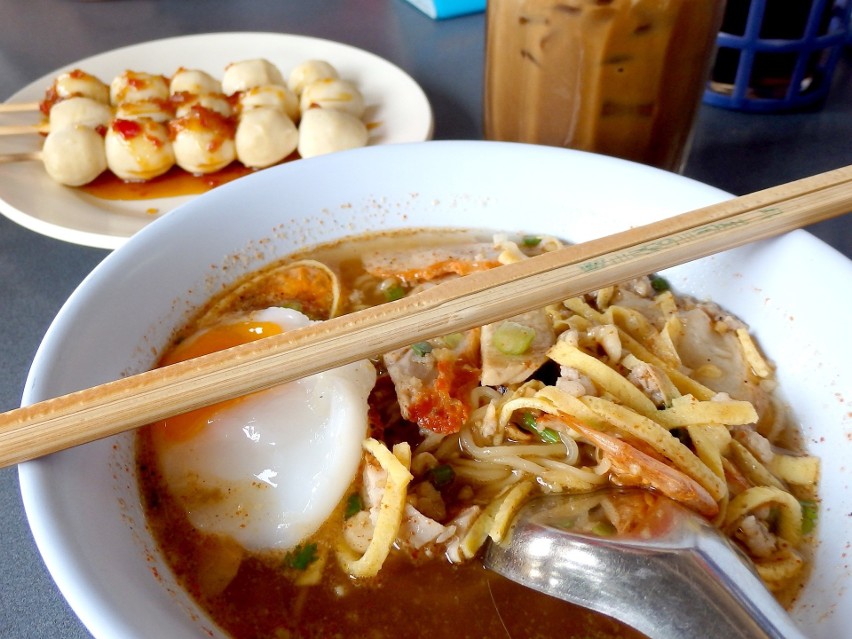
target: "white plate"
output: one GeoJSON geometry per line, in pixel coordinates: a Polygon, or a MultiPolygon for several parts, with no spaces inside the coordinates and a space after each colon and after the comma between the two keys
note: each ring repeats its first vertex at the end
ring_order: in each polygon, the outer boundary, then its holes
{"type": "MultiPolygon", "coordinates": [[[[60,73],[79,68],[107,82],[126,69],[171,75],[180,67],[203,69],[220,79],[225,65],[239,60],[263,57],[277,65],[286,77],[292,67],[309,59],[326,59],[339,70],[341,77],[354,81],[364,94],[370,121],[378,124],[370,133],[369,145],[423,141],[431,138],[433,127],[431,107],[421,87],[399,68],[372,53],[340,43],[303,36],[266,33],[216,33],[169,38],[125,47],[74,62],[33,82],[9,98],[9,104],[42,100],[46,89],[60,73]]],[[[130,201],[105,200],[53,182],[38,161],[0,164],[0,212],[16,222],[38,233],[79,244],[110,249],[115,248],[154,219],[189,200],[191,196],[130,201]]],[[[41,145],[40,135],[0,137],[0,155],[37,151],[41,145]]],[[[3,115],[2,124],[34,123],[39,120],[35,113],[3,115]]]]}
{"type": "MultiPolygon", "coordinates": [[[[174,328],[224,284],[299,247],[371,229],[432,226],[488,228],[522,232],[549,232],[578,242],[728,198],[721,191],[669,173],[610,158],[553,148],[485,142],[431,142],[361,149],[283,165],[220,187],[143,230],[101,263],[62,308],[39,349],[25,387],[26,404],[150,368],[174,328]]],[[[667,271],[665,275],[678,291],[714,300],[750,323],[759,342],[777,366],[781,390],[803,432],[807,448],[822,459],[821,508],[814,571],[794,610],[794,619],[812,639],[846,637],[852,624],[852,579],[848,555],[852,539],[849,461],[852,457],[852,340],[845,338],[843,322],[852,312],[850,298],[838,292],[838,283],[852,281],[852,263],[802,230],[782,237],[737,249],[667,271]]],[[[220,635],[174,582],[145,529],[132,470],[132,436],[125,434],[20,466],[22,494],[33,533],[50,572],[75,611],[98,639],[161,637],[181,639],[220,635]]]]}

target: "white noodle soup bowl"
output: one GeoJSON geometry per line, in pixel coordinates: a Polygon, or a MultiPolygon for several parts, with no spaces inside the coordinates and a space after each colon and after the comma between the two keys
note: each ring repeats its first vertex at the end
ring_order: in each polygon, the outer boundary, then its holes
{"type": "MultiPolygon", "coordinates": [[[[23,402],[27,404],[150,369],[175,332],[206,300],[243,275],[304,247],[365,232],[418,227],[467,228],[553,234],[570,241],[584,241],[722,200],[730,195],[683,177],[617,159],[555,148],[492,142],[430,142],[372,147],[289,163],[253,174],[204,194],[145,228],[109,256],[83,281],[55,318],[39,348],[26,383],[23,402]]],[[[776,364],[781,393],[802,430],[807,449],[822,459],[821,504],[812,574],[791,613],[807,635],[822,639],[842,637],[852,625],[852,577],[849,565],[852,501],[848,464],[852,456],[849,395],[852,384],[850,340],[838,337],[838,322],[850,316],[849,296],[838,295],[837,282],[852,281],[852,262],[802,230],[664,271],[675,291],[715,301],[747,322],[768,357],[776,364]]],[[[50,573],[80,619],[97,639],[165,637],[180,639],[225,636],[177,584],[148,531],[138,496],[133,457],[133,434],[125,433],[20,465],[21,491],[32,531],[50,573]]]]}

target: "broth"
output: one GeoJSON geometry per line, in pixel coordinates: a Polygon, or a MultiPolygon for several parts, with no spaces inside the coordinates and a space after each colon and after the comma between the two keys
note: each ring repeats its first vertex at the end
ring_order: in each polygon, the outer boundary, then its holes
{"type": "Polygon", "coordinates": [[[331,563],[320,586],[295,586],[290,576],[272,560],[258,556],[246,558],[228,587],[214,597],[204,595],[200,568],[210,555],[210,538],[200,533],[188,522],[180,507],[171,500],[158,472],[148,436],[139,437],[138,462],[148,524],[181,584],[220,627],[236,639],[299,637],[306,639],[337,637],[371,637],[376,639],[433,636],[479,639],[483,637],[617,639],[640,639],[643,635],[614,620],[515,584],[485,569],[476,561],[453,566],[439,558],[414,563],[402,556],[391,557],[378,578],[366,584],[354,581],[331,563]]]}

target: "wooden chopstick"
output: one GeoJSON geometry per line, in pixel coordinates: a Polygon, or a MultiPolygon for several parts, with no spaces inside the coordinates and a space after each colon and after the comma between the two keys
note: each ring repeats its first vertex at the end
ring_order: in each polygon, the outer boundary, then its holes
{"type": "Polygon", "coordinates": [[[427,339],[493,322],[581,294],[849,212],[852,208],[852,166],[730,200],[623,232],[447,282],[410,297],[299,329],[0,414],[0,466],[10,465],[138,427],[166,417],[259,390],[427,339]]]}

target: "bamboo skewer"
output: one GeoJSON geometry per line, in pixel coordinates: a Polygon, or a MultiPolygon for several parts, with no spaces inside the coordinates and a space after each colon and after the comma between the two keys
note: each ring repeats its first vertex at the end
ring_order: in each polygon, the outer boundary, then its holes
{"type": "Polygon", "coordinates": [[[49,126],[40,124],[23,124],[21,125],[0,125],[0,136],[15,135],[27,135],[47,133],[49,132],[49,126]]]}
{"type": "Polygon", "coordinates": [[[38,102],[27,102],[23,103],[0,103],[0,114],[5,113],[40,111],[40,106],[38,102]]]}
{"type": "Polygon", "coordinates": [[[0,164],[7,163],[14,163],[28,161],[42,161],[42,155],[40,151],[34,151],[32,152],[25,152],[0,155],[0,164]]]}
{"type": "MultiPolygon", "coordinates": [[[[45,134],[49,132],[49,125],[39,123],[37,124],[26,124],[0,125],[0,137],[4,136],[27,135],[45,134]]],[[[0,154],[0,164],[34,161],[42,161],[42,155],[40,151],[0,154]]],[[[32,102],[30,103],[0,103],[0,114],[33,111],[39,111],[39,102],[32,102]]]]}
{"type": "Polygon", "coordinates": [[[407,298],[303,328],[0,414],[0,466],[13,464],[138,427],[166,417],[283,383],[419,341],[486,324],[607,286],[843,214],[852,210],[852,166],[730,200],[623,232],[447,282],[407,298]]]}

